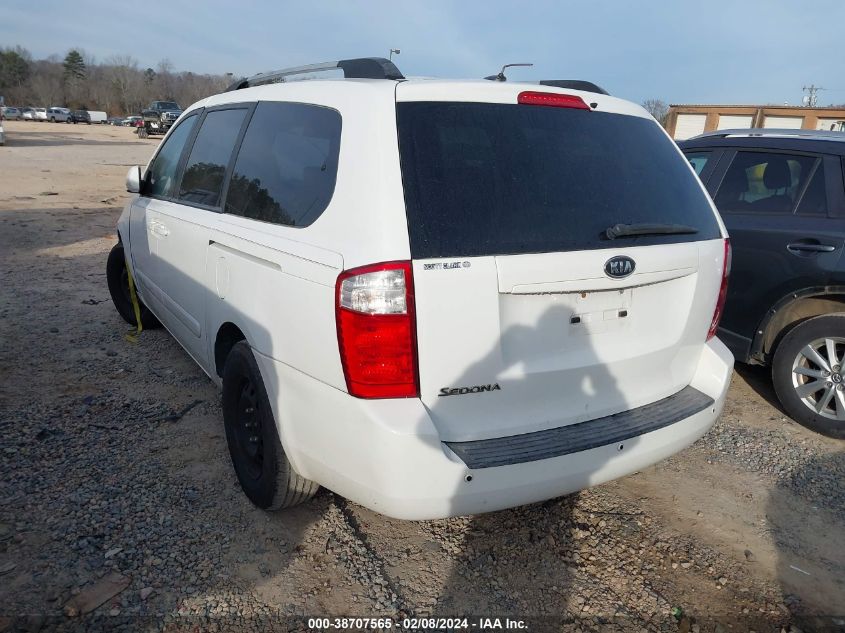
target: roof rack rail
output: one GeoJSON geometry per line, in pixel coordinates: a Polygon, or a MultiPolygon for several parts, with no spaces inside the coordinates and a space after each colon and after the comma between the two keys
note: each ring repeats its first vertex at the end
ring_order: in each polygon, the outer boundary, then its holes
{"type": "Polygon", "coordinates": [[[571,89],[608,95],[610,94],[595,83],[583,80],[542,80],[538,83],[542,85],[567,89],[571,89]]]}
{"type": "Polygon", "coordinates": [[[344,74],[344,78],[359,78],[397,80],[405,79],[394,63],[388,59],[377,57],[370,58],[359,58],[335,61],[281,69],[264,73],[259,73],[251,77],[238,79],[227,88],[225,92],[261,85],[284,82],[291,76],[341,69],[344,74]]]}
{"type": "Polygon", "coordinates": [[[706,138],[751,137],[797,137],[821,140],[830,140],[845,141],[845,132],[807,129],[752,128],[737,128],[731,129],[716,130],[699,134],[687,140],[706,138]]]}

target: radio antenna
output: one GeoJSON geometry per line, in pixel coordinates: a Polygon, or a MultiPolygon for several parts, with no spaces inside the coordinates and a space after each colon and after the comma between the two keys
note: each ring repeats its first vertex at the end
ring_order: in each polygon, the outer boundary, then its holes
{"type": "Polygon", "coordinates": [[[529,67],[533,66],[533,63],[511,63],[503,66],[500,72],[496,75],[491,75],[484,78],[487,80],[498,81],[503,82],[508,81],[504,73],[506,68],[515,67],[529,67]]]}

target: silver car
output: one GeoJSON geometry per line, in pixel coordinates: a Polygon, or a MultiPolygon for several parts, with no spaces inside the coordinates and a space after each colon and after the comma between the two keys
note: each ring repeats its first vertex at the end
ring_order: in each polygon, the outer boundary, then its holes
{"type": "Polygon", "coordinates": [[[60,107],[50,107],[46,113],[46,118],[51,122],[63,122],[68,123],[72,121],[72,113],[68,108],[60,107]]]}

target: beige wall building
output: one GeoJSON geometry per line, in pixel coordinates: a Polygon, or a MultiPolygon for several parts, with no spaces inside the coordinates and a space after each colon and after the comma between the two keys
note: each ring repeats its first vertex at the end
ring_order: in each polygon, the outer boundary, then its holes
{"type": "Polygon", "coordinates": [[[775,128],[828,130],[841,128],[845,118],[845,108],[780,106],[713,105],[671,105],[664,126],[673,138],[681,140],[706,132],[723,129],[742,128],[775,128]]]}

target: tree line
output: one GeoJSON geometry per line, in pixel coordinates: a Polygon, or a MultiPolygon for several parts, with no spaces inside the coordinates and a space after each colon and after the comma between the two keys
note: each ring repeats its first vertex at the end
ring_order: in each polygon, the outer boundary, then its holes
{"type": "Polygon", "coordinates": [[[142,68],[136,59],[125,55],[115,55],[99,63],[81,49],[72,49],[62,58],[54,54],[45,59],[35,60],[27,50],[19,46],[0,48],[0,93],[5,99],[5,105],[43,107],[57,106],[70,108],[106,111],[111,116],[136,114],[154,100],[176,101],[183,108],[203,98],[224,90],[233,78],[223,75],[199,74],[187,71],[175,71],[170,61],[164,58],[154,67],[142,68]]]}

